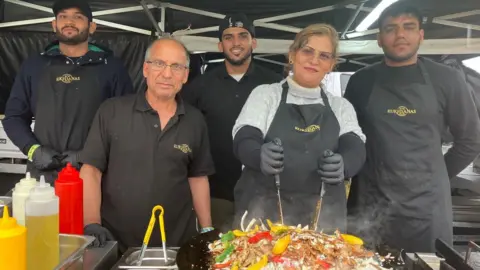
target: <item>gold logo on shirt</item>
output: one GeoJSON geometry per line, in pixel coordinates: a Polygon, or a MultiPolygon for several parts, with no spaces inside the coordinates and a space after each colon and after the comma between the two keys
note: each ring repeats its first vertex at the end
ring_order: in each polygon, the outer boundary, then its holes
{"type": "Polygon", "coordinates": [[[61,76],[56,78],[57,83],[58,82],[62,82],[66,84],[68,84],[74,81],[79,81],[80,79],[80,77],[75,77],[70,74],[64,74],[61,76]]]}
{"type": "Polygon", "coordinates": [[[303,128],[295,127],[295,130],[306,133],[312,133],[317,131],[320,130],[320,126],[318,125],[311,125],[305,128],[303,128]]]}
{"type": "Polygon", "coordinates": [[[390,114],[396,114],[398,116],[403,117],[408,115],[409,114],[416,114],[416,109],[408,109],[408,108],[404,106],[400,106],[396,109],[389,109],[386,111],[390,114]]]}
{"type": "Polygon", "coordinates": [[[184,153],[187,154],[192,152],[191,148],[186,144],[182,144],[180,145],[174,144],[173,146],[174,148],[179,150],[184,153]]]}

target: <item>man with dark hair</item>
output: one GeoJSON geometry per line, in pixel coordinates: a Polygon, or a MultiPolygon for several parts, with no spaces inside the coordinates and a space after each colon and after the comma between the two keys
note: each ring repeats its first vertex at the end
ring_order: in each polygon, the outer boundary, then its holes
{"type": "Polygon", "coordinates": [[[364,68],[353,75],[348,84],[345,96],[356,109],[360,124],[366,136],[367,160],[364,168],[353,182],[349,200],[350,230],[363,237],[371,244],[384,244],[411,252],[435,252],[434,241],[439,238],[451,244],[453,236],[452,206],[449,180],[463,170],[480,152],[480,123],[475,106],[464,78],[454,69],[418,56],[418,51],[424,36],[420,12],[398,1],[383,11],[380,17],[378,43],[384,52],[384,61],[364,68]],[[453,147],[443,156],[441,145],[441,133],[447,127],[451,130],[454,142],[453,147]]]}
{"type": "Polygon", "coordinates": [[[54,3],[53,10],[56,19],[51,24],[57,40],[49,45],[44,52],[25,61],[18,73],[6,105],[5,117],[2,123],[9,138],[28,158],[27,169],[34,176],[45,175],[46,180],[51,183],[56,179],[57,173],[68,162],[79,168],[78,152],[82,149],[95,113],[102,102],[111,97],[133,93],[133,87],[127,71],[119,60],[113,56],[112,52],[97,45],[87,43],[89,36],[95,32],[97,26],[92,20],[92,11],[85,0],[60,0],[54,3]],[[36,118],[33,133],[31,128],[32,118],[36,118]]]}
{"type": "Polygon", "coordinates": [[[219,227],[233,218],[234,211],[233,204],[233,192],[235,185],[241,174],[242,166],[233,153],[233,139],[231,133],[236,120],[251,91],[258,85],[274,83],[281,80],[281,76],[256,64],[252,60],[252,53],[257,44],[253,23],[243,14],[226,15],[219,25],[219,40],[218,47],[225,57],[225,62],[220,66],[195,79],[182,90],[182,94],[185,100],[201,110],[205,117],[209,131],[211,150],[217,173],[210,178],[210,184],[212,200],[212,221],[215,227],[219,227]]]}

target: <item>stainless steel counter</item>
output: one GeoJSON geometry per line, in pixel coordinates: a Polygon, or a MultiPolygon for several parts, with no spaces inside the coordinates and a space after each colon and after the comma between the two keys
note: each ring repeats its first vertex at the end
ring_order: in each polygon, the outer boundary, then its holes
{"type": "Polygon", "coordinates": [[[436,270],[440,270],[440,265],[443,260],[443,259],[437,256],[433,253],[407,253],[407,256],[412,260],[416,262],[419,259],[421,259],[423,264],[424,261],[431,269],[436,270]]]}
{"type": "Polygon", "coordinates": [[[83,257],[74,262],[71,266],[64,270],[102,270],[111,269],[115,264],[118,260],[118,246],[116,241],[112,241],[107,243],[105,247],[99,248],[87,248],[84,253],[83,257]]]}

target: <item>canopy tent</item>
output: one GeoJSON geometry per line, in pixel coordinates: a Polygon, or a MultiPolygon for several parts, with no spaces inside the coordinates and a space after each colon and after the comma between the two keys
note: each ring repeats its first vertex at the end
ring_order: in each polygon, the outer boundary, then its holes
{"type": "MultiPolygon", "coordinates": [[[[149,36],[170,33],[182,40],[190,51],[218,52],[216,35],[218,20],[224,17],[226,13],[239,12],[247,13],[257,27],[258,45],[256,53],[280,54],[286,52],[295,33],[309,24],[319,22],[330,23],[342,33],[341,54],[382,54],[375,41],[375,35],[378,31],[375,24],[368,30],[359,33],[353,30],[381,0],[349,0],[345,1],[329,0],[318,1],[302,0],[272,0],[250,1],[246,0],[214,1],[177,0],[172,3],[144,0],[140,1],[128,0],[91,1],[96,23],[102,26],[98,31],[126,31],[149,36]]],[[[480,52],[480,1],[474,0],[453,1],[449,0],[399,0],[418,7],[425,14],[426,30],[426,39],[421,49],[421,54],[471,54],[480,52]]],[[[11,31],[50,31],[50,22],[53,18],[51,8],[52,1],[3,0],[3,17],[0,17],[0,29],[11,31]]]]}
{"type": "MultiPolygon", "coordinates": [[[[142,82],[141,67],[142,55],[150,41],[163,35],[170,34],[183,41],[192,54],[194,67],[193,76],[203,64],[222,61],[217,46],[218,41],[217,32],[219,20],[229,13],[243,12],[254,21],[258,42],[255,58],[274,69],[281,71],[285,62],[285,55],[296,33],[309,24],[321,22],[332,24],[341,34],[339,70],[353,71],[378,60],[382,52],[376,41],[377,27],[375,23],[367,31],[355,32],[355,28],[381,0],[323,0],[319,1],[303,0],[207,0],[203,1],[189,0],[173,0],[169,2],[150,0],[96,0],[89,1],[94,13],[94,20],[100,26],[93,37],[94,41],[108,45],[126,62],[137,88],[142,82]]],[[[480,1],[476,0],[453,1],[449,0],[399,0],[418,7],[424,15],[426,39],[419,52],[435,59],[446,54],[456,55],[461,60],[473,57],[480,52],[480,1]]],[[[50,22],[54,19],[51,9],[53,1],[31,0],[0,0],[0,44],[3,50],[0,55],[0,99],[10,86],[21,62],[30,54],[40,51],[52,37],[50,22]],[[8,55],[13,52],[14,57],[8,55]]]]}

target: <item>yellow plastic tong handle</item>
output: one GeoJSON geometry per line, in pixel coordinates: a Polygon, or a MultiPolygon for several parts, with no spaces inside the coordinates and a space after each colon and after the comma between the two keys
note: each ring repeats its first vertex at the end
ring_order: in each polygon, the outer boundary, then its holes
{"type": "Polygon", "coordinates": [[[164,227],[164,210],[162,206],[158,205],[152,209],[152,214],[149,223],[143,242],[144,245],[148,245],[154,226],[155,222],[155,212],[160,209],[159,221],[161,238],[164,243],[166,242],[166,237],[164,227]]]}

